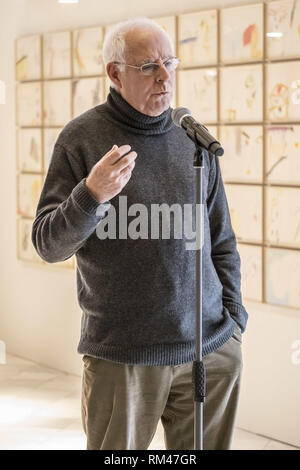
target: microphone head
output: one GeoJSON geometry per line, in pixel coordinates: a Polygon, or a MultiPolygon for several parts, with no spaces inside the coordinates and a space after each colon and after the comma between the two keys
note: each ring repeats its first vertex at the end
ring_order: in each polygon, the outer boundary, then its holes
{"type": "Polygon", "coordinates": [[[184,116],[188,114],[189,115],[191,115],[191,111],[187,108],[183,107],[178,107],[174,109],[173,108],[171,115],[172,119],[176,126],[181,127],[181,121],[184,116]]]}

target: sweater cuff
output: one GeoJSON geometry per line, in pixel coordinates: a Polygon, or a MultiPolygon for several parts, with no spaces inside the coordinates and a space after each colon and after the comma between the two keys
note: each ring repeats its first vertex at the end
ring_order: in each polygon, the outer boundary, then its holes
{"type": "Polygon", "coordinates": [[[99,203],[86,186],[85,182],[86,178],[82,179],[72,191],[72,197],[75,202],[83,211],[89,215],[93,215],[99,217],[99,219],[103,218],[106,212],[112,204],[110,202],[102,203],[104,204],[99,203]]]}

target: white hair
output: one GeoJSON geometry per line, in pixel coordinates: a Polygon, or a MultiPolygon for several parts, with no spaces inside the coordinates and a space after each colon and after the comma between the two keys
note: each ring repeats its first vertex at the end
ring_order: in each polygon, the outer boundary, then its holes
{"type": "MultiPolygon", "coordinates": [[[[174,54],[174,46],[173,41],[166,31],[158,23],[151,19],[144,17],[139,17],[131,19],[119,23],[115,25],[106,33],[103,44],[102,53],[103,62],[106,70],[106,65],[110,62],[125,62],[125,54],[126,46],[125,37],[128,32],[134,30],[153,30],[162,33],[166,37],[170,44],[173,56],[174,54]]],[[[118,88],[109,78],[110,86],[116,89],[118,88]]],[[[120,71],[124,71],[124,66],[119,66],[120,71]]]]}

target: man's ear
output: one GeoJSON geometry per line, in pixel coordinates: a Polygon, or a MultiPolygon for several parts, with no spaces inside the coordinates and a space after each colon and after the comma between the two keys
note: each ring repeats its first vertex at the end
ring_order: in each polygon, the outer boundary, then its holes
{"type": "Polygon", "coordinates": [[[122,84],[120,78],[120,71],[118,65],[113,63],[114,62],[109,62],[106,66],[106,70],[107,74],[113,83],[120,89],[122,88],[122,84]]]}

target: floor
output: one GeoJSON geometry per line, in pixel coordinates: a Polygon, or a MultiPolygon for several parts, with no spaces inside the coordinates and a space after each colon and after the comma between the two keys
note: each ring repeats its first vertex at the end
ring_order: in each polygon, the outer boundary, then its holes
{"type": "MultiPolygon", "coordinates": [[[[86,445],[84,433],[82,429],[80,410],[81,378],[77,376],[63,373],[13,355],[6,354],[6,365],[0,364],[0,450],[84,450],[86,445]]],[[[296,448],[274,440],[236,428],[232,448],[234,450],[297,450],[296,448]]],[[[148,450],[164,449],[163,430],[159,423],[156,434],[148,450]]]]}

